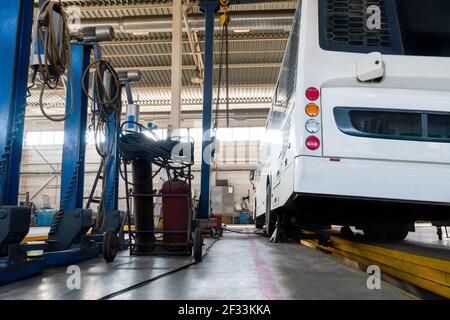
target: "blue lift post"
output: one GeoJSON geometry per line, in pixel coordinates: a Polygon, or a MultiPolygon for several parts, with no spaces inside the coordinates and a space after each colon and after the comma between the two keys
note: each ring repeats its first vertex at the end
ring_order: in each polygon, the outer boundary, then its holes
{"type": "MultiPolygon", "coordinates": [[[[73,77],[74,85],[74,110],[72,115],[65,122],[64,146],[63,151],[62,166],[61,189],[60,193],[61,209],[68,211],[83,208],[84,186],[84,175],[86,143],[88,97],[82,93],[82,80],[83,74],[90,64],[90,55],[92,47],[81,44],[72,44],[73,77]]],[[[67,89],[66,112],[69,112],[71,101],[71,90],[67,89]]],[[[85,87],[89,87],[88,79],[85,79],[85,87]]],[[[66,87],[71,88],[70,79],[66,87]]]]}
{"type": "Polygon", "coordinates": [[[213,68],[214,46],[214,26],[216,13],[220,8],[220,3],[216,0],[199,0],[199,4],[201,11],[206,15],[205,34],[205,50],[204,87],[203,110],[203,125],[202,156],[200,192],[199,209],[198,219],[208,219],[210,212],[210,196],[211,162],[211,157],[205,158],[205,154],[210,154],[214,150],[211,148],[212,138],[211,134],[212,126],[212,109],[213,87],[213,68]]]}
{"type": "MultiPolygon", "coordinates": [[[[87,251],[80,247],[84,244],[74,244],[72,239],[83,229],[89,229],[92,223],[90,210],[83,210],[86,143],[88,98],[82,91],[83,73],[89,66],[92,46],[83,44],[71,44],[72,51],[74,92],[73,103],[73,114],[65,120],[63,155],[62,160],[62,170],[60,200],[60,210],[55,217],[49,235],[49,248],[44,256],[46,266],[66,265],[94,257],[101,253],[98,245],[92,245],[87,251]]],[[[72,99],[70,79],[67,85],[66,106],[66,113],[70,108],[72,99]]],[[[85,87],[89,87],[89,78],[85,78],[85,87]]]]}
{"type": "Polygon", "coordinates": [[[0,123],[3,130],[0,130],[0,206],[0,257],[6,255],[6,259],[0,259],[0,285],[42,273],[44,260],[40,259],[23,263],[26,258],[20,248],[20,243],[29,231],[31,209],[17,207],[25,120],[25,113],[31,45],[34,2],[27,0],[17,0],[15,1],[3,1],[0,13],[0,34],[2,34],[2,72],[0,72],[0,123]],[[18,257],[18,259],[10,258],[10,256],[18,257]]]}
{"type": "MultiPolygon", "coordinates": [[[[96,43],[71,44],[73,66],[74,98],[73,114],[65,122],[65,138],[63,150],[62,171],[60,203],[60,210],[55,216],[49,235],[48,249],[44,255],[45,266],[58,266],[67,265],[95,257],[101,252],[103,241],[103,230],[92,230],[92,234],[87,235],[88,230],[92,228],[92,210],[84,208],[84,182],[86,147],[86,138],[88,115],[88,97],[83,88],[89,88],[89,77],[84,76],[90,66],[90,59],[92,51],[97,61],[101,55],[100,48],[96,43]]],[[[118,159],[117,140],[112,137],[106,137],[109,143],[114,143],[113,152],[106,165],[107,185],[105,186],[106,210],[107,219],[109,228],[120,227],[120,213],[116,210],[118,203],[118,159]]],[[[72,83],[68,82],[66,113],[68,113],[72,99],[70,87],[72,83]]],[[[112,134],[117,135],[117,130],[115,123],[110,129],[112,134]]],[[[115,114],[110,116],[115,118],[115,114]]]]}
{"type": "Polygon", "coordinates": [[[0,192],[2,205],[17,206],[18,200],[20,174],[25,118],[25,112],[30,54],[30,47],[32,31],[33,2],[25,0],[7,1],[3,3],[0,12],[0,34],[2,34],[2,72],[0,72],[0,122],[3,130],[0,130],[0,151],[1,155],[0,174],[0,192]]]}

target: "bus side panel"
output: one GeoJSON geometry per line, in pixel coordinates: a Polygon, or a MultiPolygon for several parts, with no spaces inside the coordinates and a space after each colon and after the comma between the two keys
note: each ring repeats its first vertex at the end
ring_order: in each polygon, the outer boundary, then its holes
{"type": "Polygon", "coordinates": [[[256,177],[255,203],[255,218],[265,214],[266,206],[265,202],[266,200],[266,187],[268,178],[267,174],[270,168],[267,165],[266,159],[267,157],[267,142],[265,138],[264,138],[259,151],[259,157],[257,166],[256,177]]]}
{"type": "Polygon", "coordinates": [[[295,118],[295,111],[292,116],[288,120],[282,133],[282,142],[281,153],[277,163],[277,170],[274,176],[272,208],[276,209],[285,205],[293,193],[294,189],[294,157],[295,153],[293,141],[295,141],[295,122],[291,121],[295,118]]]}
{"type": "Polygon", "coordinates": [[[328,158],[308,157],[301,156],[296,158],[296,172],[295,189],[296,193],[335,196],[374,198],[407,201],[446,203],[450,203],[450,194],[448,190],[448,183],[450,179],[450,166],[443,164],[439,164],[412,162],[402,162],[382,160],[354,159],[342,159],[338,162],[328,158]]]}

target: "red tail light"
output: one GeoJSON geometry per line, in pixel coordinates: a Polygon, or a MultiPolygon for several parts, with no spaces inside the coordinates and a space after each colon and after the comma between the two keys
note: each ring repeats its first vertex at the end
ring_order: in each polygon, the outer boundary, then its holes
{"type": "Polygon", "coordinates": [[[306,141],[306,145],[308,149],[313,150],[313,151],[318,149],[320,146],[320,140],[315,136],[309,136],[306,141]]]}
{"type": "Polygon", "coordinates": [[[320,95],[320,93],[318,89],[313,87],[311,87],[306,90],[306,95],[307,99],[311,101],[315,101],[319,99],[320,95]]]}

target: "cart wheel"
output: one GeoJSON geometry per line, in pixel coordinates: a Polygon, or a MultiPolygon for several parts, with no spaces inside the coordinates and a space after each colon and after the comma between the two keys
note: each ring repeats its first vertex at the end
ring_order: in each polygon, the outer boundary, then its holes
{"type": "Polygon", "coordinates": [[[105,232],[104,236],[103,245],[103,255],[106,262],[113,262],[117,254],[119,246],[119,243],[117,235],[115,230],[111,229],[109,229],[105,232]]]}
{"type": "Polygon", "coordinates": [[[202,230],[198,228],[199,229],[195,229],[194,236],[194,258],[196,262],[201,262],[203,258],[202,252],[203,246],[203,239],[202,230]]]}

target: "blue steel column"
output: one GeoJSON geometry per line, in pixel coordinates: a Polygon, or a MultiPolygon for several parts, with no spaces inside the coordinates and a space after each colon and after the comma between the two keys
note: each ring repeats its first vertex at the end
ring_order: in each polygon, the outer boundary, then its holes
{"type": "Polygon", "coordinates": [[[0,73],[0,127],[0,152],[1,156],[0,171],[0,204],[17,206],[18,200],[20,173],[24,128],[26,96],[27,89],[32,27],[33,1],[25,0],[17,0],[15,1],[2,1],[2,6],[0,12],[0,33],[2,40],[0,45],[2,69],[0,73]]]}
{"type": "Polygon", "coordinates": [[[210,180],[211,172],[210,157],[205,157],[206,153],[210,154],[211,150],[212,108],[213,78],[214,37],[214,33],[215,13],[219,10],[220,6],[218,1],[204,0],[199,0],[199,6],[206,16],[205,31],[205,57],[204,66],[205,64],[204,85],[203,112],[203,130],[202,153],[201,178],[201,189],[199,205],[199,219],[209,219],[210,203],[210,180]]]}
{"type": "MultiPolygon", "coordinates": [[[[83,208],[84,180],[85,153],[86,145],[87,114],[88,106],[88,97],[82,93],[82,78],[84,70],[89,67],[91,47],[80,44],[71,44],[72,54],[74,90],[74,108],[73,113],[65,122],[64,146],[63,150],[60,204],[61,210],[70,211],[79,208],[83,208]]],[[[71,101],[70,80],[67,86],[66,112],[69,112],[71,101]]],[[[86,89],[89,85],[89,80],[86,76],[85,83],[86,89]]]]}

